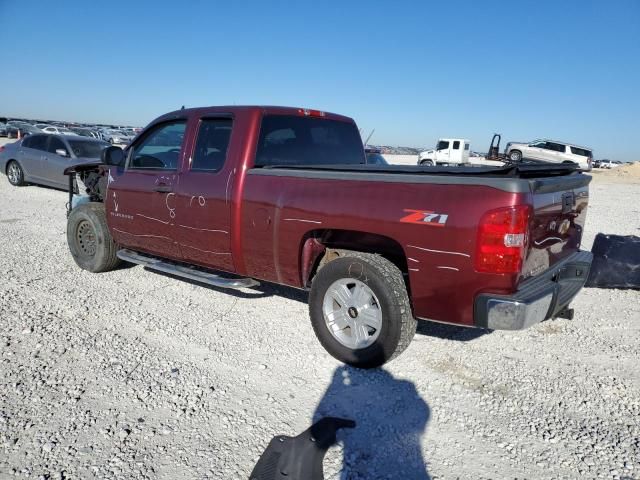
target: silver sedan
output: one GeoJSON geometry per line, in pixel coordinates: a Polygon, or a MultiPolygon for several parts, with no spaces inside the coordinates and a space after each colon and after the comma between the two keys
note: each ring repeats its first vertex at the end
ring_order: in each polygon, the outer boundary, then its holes
{"type": "Polygon", "coordinates": [[[101,140],[93,139],[77,136],[71,136],[40,134],[34,134],[16,142],[0,147],[0,171],[6,174],[10,183],[15,186],[31,183],[66,189],[68,184],[68,179],[64,174],[64,169],[73,164],[94,162],[99,159],[101,153],[109,144],[101,140]]]}

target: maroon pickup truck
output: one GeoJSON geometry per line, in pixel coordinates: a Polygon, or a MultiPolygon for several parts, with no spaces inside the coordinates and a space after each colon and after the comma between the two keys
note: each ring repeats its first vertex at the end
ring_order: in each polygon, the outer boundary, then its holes
{"type": "Polygon", "coordinates": [[[573,313],[567,306],[588,278],[592,255],[579,249],[585,221],[590,177],[570,166],[438,167],[368,165],[357,127],[351,118],[313,110],[277,107],[235,107],[185,108],[155,119],[125,150],[112,146],[104,151],[101,163],[69,168],[70,204],[67,233],[70,251],[79,266],[94,273],[112,269],[122,260],[221,287],[251,289],[263,281],[309,290],[310,317],[315,333],[326,350],[343,362],[362,367],[376,367],[395,357],[408,346],[416,330],[416,318],[480,328],[518,330],[544,320],[573,313]],[[87,195],[79,199],[72,194],[76,180],[81,180],[87,195]]]}

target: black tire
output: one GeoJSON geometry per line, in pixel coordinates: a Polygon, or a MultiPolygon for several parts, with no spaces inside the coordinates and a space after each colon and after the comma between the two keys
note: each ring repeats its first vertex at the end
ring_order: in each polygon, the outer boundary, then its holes
{"type": "Polygon", "coordinates": [[[16,160],[12,160],[7,163],[6,171],[7,177],[11,185],[16,186],[21,186],[25,185],[24,178],[24,172],[20,164],[16,160]]]}
{"type": "Polygon", "coordinates": [[[432,166],[434,165],[433,161],[429,159],[425,159],[420,162],[420,165],[427,166],[432,166]]]}
{"type": "Polygon", "coordinates": [[[520,162],[522,159],[522,152],[518,150],[513,150],[509,152],[509,159],[513,162],[520,162]]]}
{"type": "Polygon", "coordinates": [[[319,270],[313,281],[309,298],[309,307],[311,322],[317,337],[324,348],[334,357],[343,362],[359,368],[374,368],[382,365],[396,357],[407,348],[416,331],[417,321],[413,316],[402,272],[392,263],[379,255],[348,251],[342,256],[328,263],[319,270]],[[381,327],[378,336],[372,344],[364,348],[354,349],[346,346],[335,338],[326,324],[323,311],[324,296],[333,283],[342,279],[355,279],[365,284],[377,297],[382,315],[381,327]]]}
{"type": "Polygon", "coordinates": [[[95,202],[80,205],[72,210],[67,220],[67,238],[69,249],[75,261],[82,269],[95,273],[110,271],[116,268],[121,262],[116,254],[117,246],[113,240],[108,229],[104,204],[95,202]]]}

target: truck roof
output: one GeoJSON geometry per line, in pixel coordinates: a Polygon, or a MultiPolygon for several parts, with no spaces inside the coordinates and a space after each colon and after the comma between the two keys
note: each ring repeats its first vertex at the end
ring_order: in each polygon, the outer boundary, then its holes
{"type": "Polygon", "coordinates": [[[186,108],[181,109],[170,112],[161,116],[156,119],[171,118],[187,113],[194,113],[198,115],[217,114],[224,113],[231,114],[243,112],[244,113],[259,112],[263,114],[284,115],[295,115],[319,117],[340,121],[353,122],[352,118],[334,113],[301,107],[292,107],[260,105],[236,105],[230,106],[213,106],[186,108]]]}

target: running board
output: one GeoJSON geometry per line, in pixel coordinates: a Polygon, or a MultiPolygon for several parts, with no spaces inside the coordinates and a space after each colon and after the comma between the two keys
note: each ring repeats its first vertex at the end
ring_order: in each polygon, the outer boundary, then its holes
{"type": "Polygon", "coordinates": [[[126,249],[122,249],[117,252],[117,257],[127,262],[142,265],[150,269],[193,280],[218,287],[238,289],[259,286],[259,282],[251,278],[226,278],[194,268],[172,263],[172,262],[126,249]]]}

